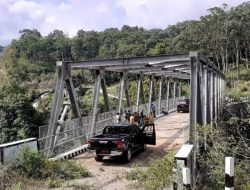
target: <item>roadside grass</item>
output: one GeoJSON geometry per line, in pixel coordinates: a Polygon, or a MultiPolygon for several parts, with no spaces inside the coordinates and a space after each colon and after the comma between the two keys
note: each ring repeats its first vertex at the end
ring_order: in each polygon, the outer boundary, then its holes
{"type": "Polygon", "coordinates": [[[235,79],[236,73],[237,75],[236,71],[232,71],[228,73],[227,74],[226,79],[227,83],[227,87],[226,92],[227,97],[231,98],[238,99],[241,97],[243,97],[250,96],[250,69],[241,69],[239,75],[239,80],[232,81],[232,77],[233,75],[235,79]]]}
{"type": "Polygon", "coordinates": [[[54,161],[46,159],[42,154],[36,151],[31,150],[26,146],[20,153],[17,158],[15,162],[10,165],[6,170],[4,175],[6,179],[4,182],[0,180],[0,184],[1,190],[14,189],[32,189],[49,188],[53,188],[60,187],[66,180],[83,178],[91,175],[85,167],[77,165],[74,163],[67,160],[61,161],[54,161]]]}
{"type": "Polygon", "coordinates": [[[163,158],[156,160],[151,163],[147,169],[142,169],[138,167],[136,167],[131,171],[126,173],[126,179],[131,180],[135,180],[142,186],[146,189],[153,190],[154,190],[166,187],[168,185],[172,182],[172,177],[174,165],[174,153],[170,152],[163,158]]]}

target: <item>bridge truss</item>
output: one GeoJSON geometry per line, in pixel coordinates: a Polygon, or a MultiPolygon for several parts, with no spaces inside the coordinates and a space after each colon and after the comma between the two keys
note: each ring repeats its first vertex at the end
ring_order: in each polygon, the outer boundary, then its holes
{"type": "MultiPolygon", "coordinates": [[[[206,58],[200,55],[196,52],[191,52],[188,54],[179,54],[143,57],[139,57],[116,59],[95,60],[87,61],[78,61],[74,62],[66,61],[57,62],[57,81],[50,119],[45,139],[45,149],[48,156],[52,154],[55,144],[55,140],[57,136],[57,128],[59,124],[59,117],[61,113],[64,90],[65,85],[68,93],[72,110],[75,118],[78,118],[77,123],[77,129],[84,128],[85,124],[82,119],[81,112],[79,107],[75,90],[73,85],[71,71],[73,69],[86,69],[93,70],[96,77],[94,94],[93,99],[92,113],[88,127],[91,135],[95,134],[95,130],[98,114],[98,101],[101,87],[104,99],[106,112],[111,111],[110,108],[105,79],[105,71],[120,72],[120,82],[118,100],[118,104],[116,112],[121,112],[122,108],[122,101],[123,93],[125,93],[127,107],[132,107],[128,87],[128,75],[132,74],[137,76],[137,85],[136,104],[134,107],[134,111],[138,112],[140,99],[145,104],[142,81],[144,76],[150,76],[150,88],[149,99],[147,103],[149,109],[154,95],[155,79],[159,80],[159,88],[157,106],[158,114],[164,106],[168,112],[169,108],[171,83],[173,88],[172,97],[175,98],[178,92],[178,100],[181,96],[181,89],[182,81],[190,81],[191,90],[190,117],[190,133],[189,143],[195,143],[195,128],[196,124],[201,124],[212,123],[218,118],[218,114],[221,107],[224,96],[224,91],[225,87],[224,76],[220,69],[206,58]],[[166,84],[166,98],[163,106],[162,89],[164,81],[166,84]],[[176,94],[177,82],[179,88],[176,94]]],[[[86,143],[88,136],[84,134],[87,130],[79,130],[78,138],[82,137],[82,144],[86,143]]],[[[173,99],[173,109],[176,105],[176,99],[173,99]]]]}

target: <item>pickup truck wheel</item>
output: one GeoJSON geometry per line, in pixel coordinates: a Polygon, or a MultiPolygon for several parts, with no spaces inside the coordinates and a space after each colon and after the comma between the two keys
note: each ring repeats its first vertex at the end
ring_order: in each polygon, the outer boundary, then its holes
{"type": "Polygon", "coordinates": [[[143,144],[142,149],[142,151],[145,151],[147,148],[147,144],[143,144]]]}
{"type": "Polygon", "coordinates": [[[103,156],[97,155],[96,157],[95,155],[95,160],[98,162],[102,162],[103,158],[103,156]]]}
{"type": "Polygon", "coordinates": [[[132,155],[131,148],[128,148],[128,150],[124,152],[123,156],[123,160],[126,162],[130,162],[131,160],[132,155]]]}

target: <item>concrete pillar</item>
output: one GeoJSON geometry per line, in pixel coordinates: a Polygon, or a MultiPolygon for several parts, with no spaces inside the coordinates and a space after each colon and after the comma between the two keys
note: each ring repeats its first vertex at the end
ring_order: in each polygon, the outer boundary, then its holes
{"type": "Polygon", "coordinates": [[[94,136],[95,134],[95,125],[97,116],[98,108],[99,99],[100,87],[101,80],[100,71],[98,70],[96,70],[96,80],[95,87],[94,96],[92,110],[92,119],[91,132],[90,137],[94,136]]]}
{"type": "Polygon", "coordinates": [[[225,160],[225,190],[234,190],[234,175],[235,171],[234,164],[234,158],[232,157],[226,157],[225,160]]]}

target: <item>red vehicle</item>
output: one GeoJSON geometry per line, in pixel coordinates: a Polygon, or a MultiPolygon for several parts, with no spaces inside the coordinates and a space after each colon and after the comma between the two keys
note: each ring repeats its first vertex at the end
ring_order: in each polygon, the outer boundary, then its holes
{"type": "Polygon", "coordinates": [[[177,112],[179,113],[180,112],[184,112],[188,113],[189,111],[189,101],[190,103],[189,99],[184,99],[186,100],[182,100],[178,102],[177,107],[177,112]]]}

